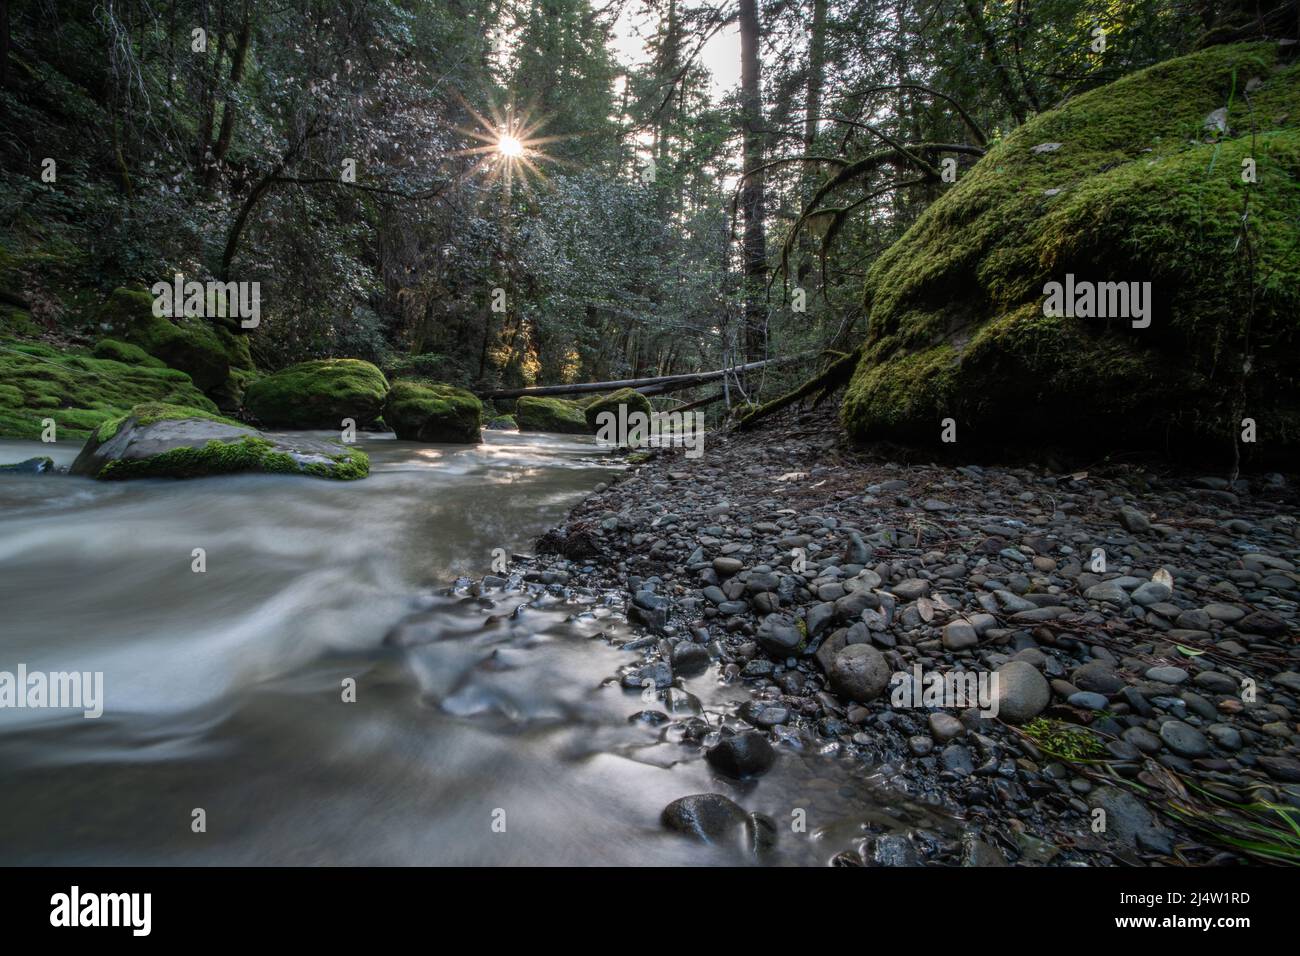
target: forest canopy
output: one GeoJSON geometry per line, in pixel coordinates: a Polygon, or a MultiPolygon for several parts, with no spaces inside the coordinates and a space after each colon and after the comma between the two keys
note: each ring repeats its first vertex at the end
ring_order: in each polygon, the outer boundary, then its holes
{"type": "Polygon", "coordinates": [[[1262,15],[1195,0],[747,0],[715,4],[690,0],[346,0],[339,2],[75,0],[9,3],[1,64],[0,288],[6,336],[91,347],[104,333],[104,309],[116,290],[145,288],[173,277],[260,283],[259,327],[222,330],[221,361],[244,377],[216,398],[227,407],[255,375],[308,359],[346,357],[476,390],[693,372],[776,356],[813,355],[807,363],[729,380],[727,405],[771,399],[853,348],[864,336],[863,285],[871,265],[957,179],[1025,122],[1134,71],[1235,35],[1262,15]]]}

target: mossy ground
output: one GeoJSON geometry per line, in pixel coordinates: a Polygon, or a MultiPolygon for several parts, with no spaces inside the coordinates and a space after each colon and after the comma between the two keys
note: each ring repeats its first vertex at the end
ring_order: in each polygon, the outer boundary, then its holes
{"type": "Polygon", "coordinates": [[[85,349],[59,350],[43,344],[13,340],[0,340],[0,437],[33,439],[42,437],[42,420],[50,417],[57,423],[57,438],[85,438],[104,421],[124,416],[133,406],[146,402],[161,402],[193,408],[205,413],[216,413],[217,407],[196,387],[186,373],[160,365],[130,363],[97,356],[85,349]]]}
{"type": "Polygon", "coordinates": [[[619,405],[627,405],[627,416],[639,411],[649,416],[653,411],[649,398],[631,388],[624,388],[604,396],[600,396],[587,404],[584,410],[585,419],[588,429],[594,432],[598,426],[598,416],[604,412],[612,412],[617,418],[619,405]]]}
{"type": "Polygon", "coordinates": [[[556,398],[533,396],[523,396],[516,401],[515,416],[520,431],[537,431],[576,434],[590,434],[583,406],[578,403],[556,398]]]}
{"type": "Polygon", "coordinates": [[[394,383],[388,394],[384,408],[384,420],[400,439],[431,442],[475,443],[481,441],[482,402],[469,392],[451,385],[420,380],[403,379],[394,383]]]}
{"type": "Polygon", "coordinates": [[[199,388],[215,396],[229,391],[232,373],[242,373],[240,381],[254,368],[246,336],[235,334],[223,326],[208,319],[188,317],[174,319],[153,315],[153,296],[147,290],[123,287],[115,289],[99,313],[100,327],[115,337],[139,348],[170,366],[189,373],[199,388]]]}
{"type": "Polygon", "coordinates": [[[1300,439],[1300,364],[1295,361],[1300,319],[1300,65],[1278,62],[1276,45],[1253,44],[1214,48],[1139,72],[1032,120],[994,147],[873,265],[865,287],[870,324],[862,358],[841,410],[845,426],[856,436],[938,441],[941,418],[952,416],[964,438],[990,438],[1028,426],[1055,427],[1073,441],[1143,439],[1181,434],[1220,437],[1224,448],[1243,415],[1257,419],[1263,440],[1294,446],[1300,439]],[[1087,281],[1152,281],[1151,327],[1133,330],[1128,321],[1044,317],[1043,285],[1070,274],[1087,281]],[[1210,112],[1227,107],[1229,130],[1221,135],[1206,131],[1210,112]],[[1256,183],[1243,182],[1243,158],[1256,162],[1256,183]],[[1242,241],[1241,220],[1248,208],[1248,244],[1242,241]],[[1060,147],[1034,153],[1033,147],[1055,142],[1060,147]]]}
{"type": "Polygon", "coordinates": [[[370,425],[380,416],[390,385],[381,371],[371,363],[356,359],[324,359],[300,363],[254,381],[244,393],[244,403],[251,413],[268,426],[294,428],[339,428],[344,418],[352,418],[358,426],[370,425]]]}

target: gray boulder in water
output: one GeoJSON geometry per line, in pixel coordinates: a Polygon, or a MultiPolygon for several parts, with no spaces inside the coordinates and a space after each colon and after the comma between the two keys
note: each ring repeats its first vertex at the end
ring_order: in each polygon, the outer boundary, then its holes
{"type": "Polygon", "coordinates": [[[31,475],[52,473],[55,469],[53,460],[48,457],[34,457],[20,462],[0,465],[0,474],[22,474],[31,475]]]}
{"type": "Polygon", "coordinates": [[[306,475],[343,480],[366,477],[370,463],[364,452],[336,442],[300,436],[268,435],[229,419],[187,407],[151,403],[136,406],[128,415],[103,423],[86,443],[69,471],[103,480],[149,477],[184,478],[247,471],[306,475]]]}

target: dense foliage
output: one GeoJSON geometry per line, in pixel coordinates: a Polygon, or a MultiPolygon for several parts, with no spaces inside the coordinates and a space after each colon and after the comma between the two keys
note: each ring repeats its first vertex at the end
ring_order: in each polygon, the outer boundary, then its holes
{"type": "MultiPolygon", "coordinates": [[[[684,372],[780,354],[844,349],[861,337],[861,289],[868,266],[948,187],[944,159],[965,170],[1012,129],[1077,94],[1183,51],[1234,21],[1214,4],[1150,0],[745,0],[717,5],[677,0],[601,3],[590,0],[290,0],[272,5],[243,0],[28,0],[9,4],[0,74],[0,334],[86,348],[102,337],[101,311],[115,289],[185,276],[261,283],[262,323],[248,333],[253,361],[263,372],[325,356],[364,358],[389,374],[484,388],[684,372]],[[738,29],[746,62],[735,92],[717,91],[700,52],[738,29]],[[632,24],[643,32],[644,55],[628,64],[613,52],[632,24]],[[494,148],[501,130],[524,139],[524,156],[511,160],[494,148]]],[[[728,385],[729,404],[772,395],[810,373],[816,360],[728,385]]]]}

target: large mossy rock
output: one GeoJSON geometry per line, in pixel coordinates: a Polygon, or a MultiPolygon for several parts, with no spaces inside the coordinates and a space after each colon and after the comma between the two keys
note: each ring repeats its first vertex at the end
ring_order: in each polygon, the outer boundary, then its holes
{"type": "Polygon", "coordinates": [[[84,439],[104,421],[122,416],[139,403],[160,402],[191,407],[213,414],[218,407],[196,388],[188,374],[162,364],[134,346],[97,348],[93,354],[84,350],[62,351],[40,343],[6,340],[0,349],[0,437],[34,439],[42,438],[44,420],[51,419],[56,423],[56,439],[84,439]]]}
{"type": "Polygon", "coordinates": [[[608,395],[599,397],[587,404],[584,410],[585,420],[590,431],[594,432],[599,428],[598,419],[602,412],[611,412],[615,417],[616,422],[619,418],[619,405],[627,405],[625,417],[631,416],[634,412],[642,412],[648,417],[653,413],[652,405],[646,396],[630,388],[622,388],[608,395]]]}
{"type": "Polygon", "coordinates": [[[582,405],[559,398],[524,396],[517,400],[514,416],[519,430],[579,434],[590,433],[582,405]]]}
{"type": "Polygon", "coordinates": [[[446,384],[404,379],[394,383],[388,394],[383,413],[384,421],[396,434],[399,439],[424,442],[477,443],[482,441],[482,402],[468,391],[446,384]]]}
{"type": "Polygon", "coordinates": [[[325,359],[299,363],[257,380],[249,385],[244,395],[244,405],[263,424],[271,427],[340,429],[344,419],[353,419],[358,427],[374,423],[382,412],[389,385],[383,373],[371,363],[356,359],[325,359]]]}
{"type": "Polygon", "coordinates": [[[153,315],[153,297],[146,290],[122,287],[114,290],[99,313],[100,326],[111,341],[116,340],[135,346],[169,366],[187,373],[198,387],[225,408],[237,407],[241,391],[254,367],[247,337],[234,333],[220,324],[198,317],[167,318],[153,315]]]}
{"type": "Polygon", "coordinates": [[[137,405],[128,415],[103,423],[89,438],[69,472],[105,480],[140,478],[187,478],[246,471],[305,475],[343,480],[367,477],[370,462],[364,452],[333,442],[294,436],[268,436],[237,422],[203,410],[157,403],[137,405]]]}
{"type": "Polygon", "coordinates": [[[865,285],[870,327],[842,409],[843,423],[857,437],[939,441],[942,418],[956,419],[959,437],[1000,445],[1164,443],[1175,437],[1211,437],[1224,452],[1245,416],[1257,421],[1260,442],[1294,449],[1300,436],[1300,366],[1296,349],[1300,318],[1300,65],[1279,60],[1278,46],[1263,43],[1219,47],[1161,64],[1084,94],[1026,124],[994,146],[873,265],[865,285]],[[1096,283],[1152,281],[1150,327],[1134,329],[1129,319],[1059,318],[1044,315],[1044,285],[1067,276],[1096,283]],[[1255,160],[1256,184],[1243,183],[1243,159],[1255,160]],[[1246,243],[1241,219],[1248,211],[1246,243]]]}

